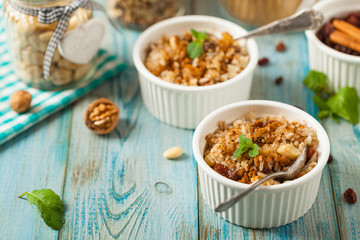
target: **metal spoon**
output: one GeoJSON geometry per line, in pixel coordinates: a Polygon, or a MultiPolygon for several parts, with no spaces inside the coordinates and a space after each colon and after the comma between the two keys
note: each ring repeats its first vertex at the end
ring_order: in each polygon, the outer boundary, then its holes
{"type": "Polygon", "coordinates": [[[307,147],[306,145],[304,149],[296,160],[287,171],[279,172],[274,173],[269,175],[257,182],[252,184],[248,189],[232,197],[228,200],[218,205],[215,209],[216,212],[221,212],[226,210],[233,206],[234,204],[254,190],[263,183],[268,180],[276,178],[281,178],[286,180],[293,179],[298,175],[303,168],[305,164],[306,160],[307,147]]]}
{"type": "Polygon", "coordinates": [[[321,26],[323,22],[324,18],[323,14],[319,11],[309,8],[300,11],[290,16],[273,22],[268,24],[249,32],[245,35],[235,39],[236,40],[249,38],[259,36],[272,34],[281,33],[292,31],[297,31],[304,30],[315,29],[321,26]]]}

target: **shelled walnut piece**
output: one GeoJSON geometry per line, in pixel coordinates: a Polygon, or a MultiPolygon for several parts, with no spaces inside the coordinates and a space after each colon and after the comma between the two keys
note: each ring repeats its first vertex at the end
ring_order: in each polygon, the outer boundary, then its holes
{"type": "MultiPolygon", "coordinates": [[[[57,49],[53,55],[49,78],[44,80],[43,73],[43,63],[46,50],[51,37],[57,25],[57,22],[49,24],[39,23],[37,17],[27,15],[17,11],[10,5],[5,5],[5,14],[10,32],[11,42],[10,46],[13,58],[13,63],[16,75],[26,83],[39,88],[50,89],[60,87],[77,81],[85,77],[91,70],[93,65],[92,61],[86,64],[75,64],[62,57],[57,49]]],[[[71,17],[67,28],[65,32],[75,29],[79,25],[86,22],[92,18],[92,11],[79,8],[71,17]]]]}
{"type": "Polygon", "coordinates": [[[116,127],[118,120],[118,116],[120,111],[116,105],[111,101],[105,98],[99,98],[90,104],[84,114],[84,120],[86,125],[90,130],[96,134],[106,134],[112,131],[116,127]]]}
{"type": "Polygon", "coordinates": [[[14,92],[10,98],[10,105],[11,109],[19,113],[21,113],[25,112],[30,108],[31,104],[32,97],[30,93],[24,90],[19,90],[15,92],[14,92]]]}

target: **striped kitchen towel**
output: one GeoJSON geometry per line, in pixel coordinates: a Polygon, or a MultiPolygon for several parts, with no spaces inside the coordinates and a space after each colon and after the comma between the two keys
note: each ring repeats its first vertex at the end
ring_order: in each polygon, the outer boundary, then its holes
{"type": "Polygon", "coordinates": [[[60,91],[44,91],[32,88],[20,81],[19,81],[10,67],[10,56],[6,44],[6,36],[3,22],[0,15],[0,145],[45,118],[51,114],[68,105],[88,92],[98,86],[104,81],[112,78],[122,70],[125,66],[118,57],[109,54],[104,50],[99,50],[96,64],[96,72],[90,81],[81,85],[79,88],[60,91]],[[33,98],[30,110],[23,114],[19,114],[11,110],[9,103],[10,96],[17,90],[25,90],[29,91],[33,98]]]}

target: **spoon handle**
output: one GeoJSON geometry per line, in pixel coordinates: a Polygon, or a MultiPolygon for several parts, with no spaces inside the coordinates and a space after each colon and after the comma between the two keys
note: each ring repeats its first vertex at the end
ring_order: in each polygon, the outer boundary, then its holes
{"type": "Polygon", "coordinates": [[[296,31],[310,29],[314,29],[318,27],[322,24],[324,18],[322,13],[318,11],[309,8],[298,12],[286,18],[281,19],[273,22],[261,27],[249,32],[245,35],[238,38],[236,40],[240,39],[272,34],[279,33],[283,33],[291,31],[296,31]]]}
{"type": "Polygon", "coordinates": [[[255,183],[254,183],[246,190],[230,198],[229,200],[225,201],[217,206],[215,209],[216,212],[221,212],[226,210],[233,206],[238,200],[244,197],[259,186],[266,181],[277,177],[282,177],[286,173],[282,172],[277,172],[279,173],[276,173],[269,175],[255,183]]]}

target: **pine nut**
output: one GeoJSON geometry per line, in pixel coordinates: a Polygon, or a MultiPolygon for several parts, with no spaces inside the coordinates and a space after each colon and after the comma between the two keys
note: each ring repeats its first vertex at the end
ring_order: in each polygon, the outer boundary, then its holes
{"type": "Polygon", "coordinates": [[[183,154],[183,150],[179,147],[174,147],[167,149],[163,154],[164,157],[170,159],[174,159],[179,157],[183,154]]]}

